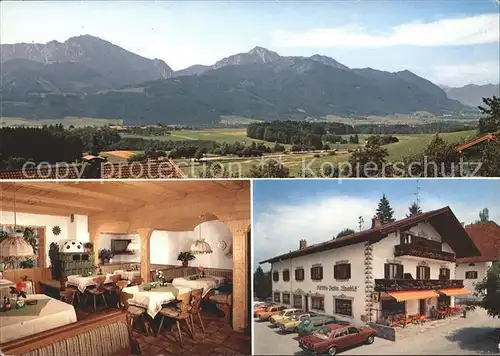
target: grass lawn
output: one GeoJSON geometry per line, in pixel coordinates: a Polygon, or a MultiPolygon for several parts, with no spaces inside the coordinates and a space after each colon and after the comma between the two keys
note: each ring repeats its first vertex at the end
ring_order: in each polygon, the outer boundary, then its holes
{"type": "Polygon", "coordinates": [[[108,151],[104,152],[101,152],[100,155],[107,158],[109,162],[114,163],[128,162],[127,161],[127,159],[137,153],[141,152],[143,151],[108,151]]]}
{"type": "MultiPolygon", "coordinates": [[[[135,137],[147,139],[168,140],[176,141],[191,140],[206,140],[215,141],[219,143],[232,143],[239,142],[248,144],[252,142],[260,143],[261,142],[271,147],[274,146],[274,143],[267,142],[246,137],[246,129],[232,128],[219,128],[217,129],[195,130],[187,130],[171,131],[171,134],[167,136],[144,136],[138,135],[122,134],[123,137],[135,137]]],[[[283,145],[288,148],[292,145],[283,145]]]]}

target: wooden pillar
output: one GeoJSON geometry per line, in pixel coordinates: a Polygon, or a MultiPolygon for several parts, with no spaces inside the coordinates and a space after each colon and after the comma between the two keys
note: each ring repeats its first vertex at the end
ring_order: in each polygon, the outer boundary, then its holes
{"type": "Polygon", "coordinates": [[[150,239],[153,229],[149,228],[140,228],[136,230],[140,237],[141,249],[141,256],[140,260],[141,272],[141,277],[144,283],[150,282],[150,239]]]}
{"type": "Polygon", "coordinates": [[[99,241],[102,231],[99,226],[95,225],[97,224],[92,224],[90,220],[89,223],[89,239],[92,244],[93,244],[94,258],[94,263],[96,267],[100,264],[99,257],[99,241]]]}
{"type": "Polygon", "coordinates": [[[243,332],[248,325],[249,321],[247,316],[248,302],[250,297],[247,292],[248,283],[252,282],[247,279],[248,270],[250,269],[250,262],[247,256],[248,250],[247,235],[250,225],[250,220],[239,220],[237,221],[229,221],[225,222],[232,233],[233,237],[233,295],[233,324],[232,326],[235,331],[243,332]]]}

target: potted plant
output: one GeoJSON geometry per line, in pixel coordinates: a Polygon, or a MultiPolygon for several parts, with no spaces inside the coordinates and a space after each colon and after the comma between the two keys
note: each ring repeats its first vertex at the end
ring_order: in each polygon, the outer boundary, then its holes
{"type": "Polygon", "coordinates": [[[88,253],[92,252],[93,248],[93,244],[89,242],[83,244],[85,253],[86,252],[90,252],[88,253]]]}
{"type": "Polygon", "coordinates": [[[59,268],[58,263],[59,255],[59,246],[56,242],[52,242],[49,247],[49,257],[51,265],[52,277],[52,279],[57,280],[59,279],[58,268],[59,268]]]}
{"type": "Polygon", "coordinates": [[[183,252],[179,253],[177,260],[182,261],[182,265],[183,267],[187,267],[189,262],[190,261],[195,259],[195,256],[190,252],[183,252]]]}
{"type": "Polygon", "coordinates": [[[113,256],[113,253],[111,252],[112,251],[107,249],[103,249],[99,251],[99,258],[103,264],[109,263],[113,256]]]}
{"type": "Polygon", "coordinates": [[[14,295],[16,295],[16,308],[18,309],[24,307],[25,305],[26,292],[23,290],[26,288],[26,284],[27,283],[22,280],[21,280],[17,282],[15,288],[14,286],[10,287],[10,293],[14,295]]]}

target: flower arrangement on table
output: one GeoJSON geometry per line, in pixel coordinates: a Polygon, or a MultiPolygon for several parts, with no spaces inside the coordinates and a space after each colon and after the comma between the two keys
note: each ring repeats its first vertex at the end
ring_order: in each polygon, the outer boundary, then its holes
{"type": "Polygon", "coordinates": [[[159,270],[155,270],[155,273],[154,278],[157,283],[158,281],[160,285],[164,285],[165,281],[165,279],[163,271],[159,270]]]}
{"type": "Polygon", "coordinates": [[[203,266],[199,266],[197,267],[198,273],[200,278],[205,277],[204,267],[203,266]]]}
{"type": "Polygon", "coordinates": [[[17,296],[16,304],[16,308],[21,308],[25,306],[26,291],[25,293],[24,289],[25,289],[27,285],[25,281],[21,280],[17,282],[15,286],[11,286],[10,289],[10,293],[17,296]]]}

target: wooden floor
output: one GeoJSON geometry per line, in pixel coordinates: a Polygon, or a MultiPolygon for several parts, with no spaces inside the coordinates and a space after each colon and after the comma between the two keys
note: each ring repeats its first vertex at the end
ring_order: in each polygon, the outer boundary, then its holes
{"type": "MultiPolygon", "coordinates": [[[[184,347],[180,346],[176,327],[170,331],[171,325],[163,325],[160,337],[156,335],[159,322],[155,320],[152,326],[156,336],[147,336],[141,327],[141,323],[137,323],[133,333],[135,338],[139,343],[143,356],[172,355],[186,354],[187,355],[251,355],[251,337],[234,331],[221,315],[214,310],[202,310],[202,316],[205,328],[205,334],[199,327],[195,326],[195,339],[193,340],[187,331],[183,329],[183,335],[184,347]]],[[[96,314],[90,307],[84,309],[76,308],[78,321],[91,318],[97,314],[101,315],[110,312],[105,310],[98,310],[96,314]]]]}

